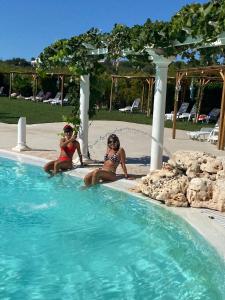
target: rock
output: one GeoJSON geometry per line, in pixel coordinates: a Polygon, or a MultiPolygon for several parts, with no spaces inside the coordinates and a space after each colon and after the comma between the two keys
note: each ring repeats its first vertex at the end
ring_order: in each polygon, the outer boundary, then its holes
{"type": "Polygon", "coordinates": [[[209,157],[210,158],[214,158],[214,156],[210,154],[204,153],[206,152],[188,151],[176,151],[168,162],[170,164],[174,167],[181,169],[185,171],[189,168],[193,166],[193,165],[196,166],[196,162],[198,164],[200,164],[207,161],[209,157]]]}
{"type": "Polygon", "coordinates": [[[221,161],[223,168],[224,171],[225,169],[225,157],[217,157],[217,159],[221,161]]]}
{"type": "MultiPolygon", "coordinates": [[[[220,179],[215,182],[207,185],[206,184],[207,189],[203,191],[204,190],[202,190],[198,192],[194,195],[194,193],[192,193],[192,199],[193,201],[189,204],[193,207],[202,208],[206,208],[216,210],[223,212],[225,211],[225,183],[223,179],[220,179]]],[[[189,189],[188,187],[187,196],[189,202],[189,197],[188,192],[189,194],[189,189]]]]}
{"type": "Polygon", "coordinates": [[[168,206],[185,207],[187,207],[189,205],[187,199],[183,193],[178,193],[175,195],[173,195],[169,198],[165,200],[165,204],[168,206]]]}
{"type": "Polygon", "coordinates": [[[216,180],[220,179],[224,179],[225,181],[225,169],[218,171],[216,175],[216,180]]]}
{"type": "Polygon", "coordinates": [[[190,181],[189,186],[188,188],[194,191],[198,192],[202,190],[202,191],[206,191],[207,189],[207,181],[206,179],[198,178],[194,178],[190,181]]]}
{"type": "Polygon", "coordinates": [[[187,168],[186,174],[189,178],[193,178],[197,176],[198,176],[198,175],[200,172],[200,165],[197,161],[193,161],[191,165],[187,168]]]}
{"type": "Polygon", "coordinates": [[[185,176],[176,175],[169,173],[169,174],[164,172],[166,171],[162,170],[159,170],[152,172],[142,179],[142,183],[139,186],[139,187],[143,194],[147,195],[148,196],[153,199],[159,200],[164,202],[168,199],[174,199],[177,194],[185,194],[188,184],[188,178],[185,176]],[[165,176],[165,174],[167,175],[169,176],[165,176]]]}
{"type": "Polygon", "coordinates": [[[225,158],[217,158],[213,155],[202,152],[192,151],[176,151],[168,163],[164,164],[162,170],[151,171],[147,176],[143,177],[137,189],[139,191],[151,198],[157,200],[162,201],[169,206],[198,207],[213,209],[221,211],[225,211],[225,158]]]}
{"type": "Polygon", "coordinates": [[[200,172],[198,175],[199,178],[204,178],[209,179],[210,178],[210,174],[206,172],[200,172]]]}
{"type": "Polygon", "coordinates": [[[191,207],[207,207],[205,203],[203,202],[207,201],[212,198],[212,185],[211,181],[205,178],[193,178],[190,182],[188,187],[187,190],[187,199],[191,207]]]}
{"type": "Polygon", "coordinates": [[[214,185],[213,188],[213,198],[212,196],[213,207],[210,207],[210,208],[218,210],[222,212],[224,212],[225,210],[225,183],[224,179],[218,179],[214,185]]]}
{"type": "Polygon", "coordinates": [[[207,161],[203,162],[200,166],[201,171],[213,174],[215,174],[219,171],[223,169],[222,163],[221,161],[211,157],[209,157],[208,156],[207,161]]]}

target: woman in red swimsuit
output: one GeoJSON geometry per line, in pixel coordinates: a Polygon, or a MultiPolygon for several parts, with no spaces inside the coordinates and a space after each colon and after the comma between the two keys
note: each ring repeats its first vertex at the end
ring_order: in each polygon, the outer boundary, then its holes
{"type": "Polygon", "coordinates": [[[58,174],[59,170],[65,170],[72,169],[72,159],[73,155],[77,149],[80,160],[81,165],[83,165],[81,152],[80,149],[80,145],[78,141],[76,139],[76,134],[73,135],[73,129],[70,125],[66,125],[63,129],[64,133],[64,137],[60,139],[60,145],[61,151],[58,159],[53,161],[51,161],[44,166],[44,170],[52,175],[58,174]]]}
{"type": "Polygon", "coordinates": [[[116,170],[119,164],[121,164],[121,166],[124,172],[125,176],[125,178],[128,178],[127,169],[125,163],[126,157],[125,152],[123,148],[120,148],[120,143],[119,139],[115,134],[111,134],[108,138],[108,142],[107,143],[108,145],[106,154],[105,154],[103,167],[95,170],[87,174],[84,179],[85,185],[88,186],[97,184],[100,180],[107,181],[115,181],[116,179],[116,170]]]}

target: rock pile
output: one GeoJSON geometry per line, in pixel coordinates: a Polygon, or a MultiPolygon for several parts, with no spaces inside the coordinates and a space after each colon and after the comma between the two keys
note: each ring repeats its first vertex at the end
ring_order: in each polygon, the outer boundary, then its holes
{"type": "Polygon", "coordinates": [[[225,158],[217,158],[213,155],[202,152],[186,151],[177,151],[167,163],[162,166],[164,167],[160,170],[151,171],[147,176],[143,177],[137,188],[137,191],[142,193],[153,199],[161,201],[167,205],[174,206],[208,208],[221,211],[225,211],[225,158]]]}

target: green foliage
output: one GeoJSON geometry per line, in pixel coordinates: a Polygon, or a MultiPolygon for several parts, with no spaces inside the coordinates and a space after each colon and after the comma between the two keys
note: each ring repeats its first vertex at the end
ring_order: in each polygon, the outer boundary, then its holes
{"type": "Polygon", "coordinates": [[[79,91],[79,79],[78,81],[74,79],[71,78],[68,89],[69,98],[69,102],[73,107],[70,114],[66,115],[63,115],[63,121],[64,121],[70,124],[73,124],[74,128],[78,131],[79,130],[80,120],[80,114],[79,91]]]}
{"type": "Polygon", "coordinates": [[[27,59],[19,58],[13,58],[11,59],[5,60],[5,63],[11,66],[27,67],[29,67],[30,69],[31,63],[26,60],[27,59]]]}
{"type": "Polygon", "coordinates": [[[22,72],[31,71],[32,69],[31,64],[25,60],[21,58],[15,58],[17,59],[8,60],[4,61],[0,60],[0,72],[3,73],[7,73],[11,71],[24,71],[22,72]]]}
{"type": "Polygon", "coordinates": [[[182,53],[183,58],[187,58],[190,61],[196,60],[196,53],[199,57],[202,65],[207,64],[218,63],[221,58],[224,58],[224,46],[220,47],[207,48],[196,50],[199,46],[204,45],[208,43],[214,42],[217,38],[219,34],[225,31],[225,0],[216,1],[212,0],[207,3],[202,5],[198,4],[194,4],[188,5],[181,9],[172,19],[170,25],[170,35],[173,40],[177,40],[182,43],[189,37],[192,38],[201,38],[190,46],[182,46],[176,49],[176,53],[182,53]]]}
{"type": "Polygon", "coordinates": [[[78,132],[79,131],[80,119],[78,115],[75,114],[77,113],[73,110],[75,109],[73,109],[71,114],[69,115],[63,115],[62,120],[67,123],[69,124],[73,124],[74,130],[76,132],[78,132]]]}
{"type": "Polygon", "coordinates": [[[216,82],[212,82],[206,86],[204,90],[204,94],[201,107],[201,113],[206,114],[207,114],[214,108],[220,108],[221,106],[222,88],[222,83],[216,82]]]}
{"type": "Polygon", "coordinates": [[[130,28],[121,24],[115,24],[114,28],[108,36],[106,41],[108,49],[109,54],[109,58],[116,59],[117,59],[123,56],[123,50],[129,49],[131,40],[130,37],[130,28]]]}
{"type": "Polygon", "coordinates": [[[96,63],[99,58],[89,54],[89,50],[104,46],[101,42],[100,37],[99,30],[92,28],[84,34],[79,35],[67,40],[63,39],[56,42],[50,46],[44,49],[44,51],[40,54],[40,58],[37,70],[50,70],[55,69],[56,66],[67,66],[70,72],[75,75],[82,75],[93,72],[94,67],[94,63],[96,63]]]}
{"type": "MultiPolygon", "coordinates": [[[[168,56],[180,54],[189,65],[198,66],[202,65],[219,64],[225,60],[225,47],[223,46],[204,48],[206,43],[211,43],[217,38],[219,34],[225,31],[225,0],[212,0],[202,5],[197,3],[185,6],[168,22],[158,21],[153,22],[149,19],[142,25],[134,25],[132,28],[122,24],[116,24],[110,33],[102,33],[98,29],[92,28],[85,33],[68,39],[62,39],[44,49],[40,55],[37,70],[44,82],[45,72],[54,72],[59,71],[69,72],[73,75],[78,75],[91,74],[91,87],[89,117],[93,116],[95,112],[95,106],[103,101],[109,101],[111,79],[106,73],[99,61],[103,58],[106,60],[105,67],[111,73],[118,73],[118,66],[123,68],[123,74],[128,58],[136,73],[140,71],[150,74],[154,73],[154,67],[150,65],[149,58],[145,50],[147,48],[151,48],[155,50],[157,54],[168,56]],[[179,42],[182,43],[188,39],[192,39],[193,44],[177,46],[179,42]],[[92,53],[97,49],[101,49],[105,49],[104,54],[92,53]],[[110,61],[114,65],[109,65],[110,61]]],[[[127,88],[128,82],[120,83],[118,95],[118,101],[123,101],[127,104],[132,99],[136,97],[135,92],[140,96],[140,91],[141,87],[140,83],[131,83],[127,88]]],[[[79,90],[78,85],[69,85],[70,101],[73,105],[73,112],[66,117],[72,124],[79,125],[79,107],[78,98],[79,90]]],[[[25,62],[21,60],[15,59],[14,63],[15,67],[19,67],[25,62]]],[[[18,89],[25,88],[25,82],[19,82],[14,88],[18,89]]],[[[170,74],[175,75],[177,63],[170,67],[170,74]]],[[[0,60],[0,71],[2,64],[0,60]]],[[[50,89],[47,86],[43,89],[50,89]]]]}
{"type": "MultiPolygon", "coordinates": [[[[7,74],[8,75],[2,74],[0,72],[0,88],[2,86],[6,89],[7,88],[8,90],[9,82],[9,75],[7,74]]],[[[6,92],[5,90],[4,92],[6,92]]]]}
{"type": "MultiPolygon", "coordinates": [[[[18,72],[28,72],[32,71],[31,63],[22,58],[12,58],[14,59],[9,59],[4,61],[0,60],[0,86],[4,86],[5,87],[4,91],[7,95],[8,94],[9,88],[9,72],[15,71],[18,72]]],[[[31,79],[29,83],[28,81],[30,80],[25,79],[25,80],[21,80],[20,84],[18,81],[16,84],[16,89],[24,95],[25,95],[29,94],[28,96],[30,96],[29,91],[32,91],[31,83],[31,79]]]]}
{"type": "Polygon", "coordinates": [[[39,90],[43,90],[45,93],[51,91],[53,97],[57,92],[58,90],[57,81],[57,77],[55,76],[39,76],[39,81],[38,79],[39,86],[39,90]]]}
{"type": "Polygon", "coordinates": [[[23,75],[15,74],[13,79],[12,88],[13,92],[16,92],[24,96],[30,96],[32,93],[32,89],[31,78],[27,76],[23,75]]]}
{"type": "MultiPolygon", "coordinates": [[[[139,65],[137,54],[144,54],[146,47],[154,48],[158,53],[166,55],[176,55],[179,53],[190,61],[196,60],[196,52],[202,64],[218,63],[220,59],[224,57],[223,47],[215,47],[211,49],[209,55],[205,55],[204,50],[197,51],[196,48],[206,43],[213,42],[219,34],[225,31],[225,0],[212,0],[205,4],[191,4],[184,7],[168,22],[158,21],[153,22],[149,19],[145,22],[143,26],[137,25],[130,27],[120,24],[116,24],[110,33],[102,33],[97,29],[93,28],[83,34],[67,39],[60,40],[45,49],[40,55],[40,61],[39,68],[51,70],[50,69],[56,66],[68,66],[69,70],[74,74],[80,75],[95,72],[95,67],[99,59],[99,55],[90,55],[90,50],[100,48],[104,48],[108,51],[104,55],[113,60],[129,55],[129,59],[133,59],[139,65]],[[199,38],[191,45],[182,45],[178,47],[174,45],[178,42],[182,43],[188,38],[199,38]]],[[[147,56],[143,58],[147,60],[147,56]]]]}

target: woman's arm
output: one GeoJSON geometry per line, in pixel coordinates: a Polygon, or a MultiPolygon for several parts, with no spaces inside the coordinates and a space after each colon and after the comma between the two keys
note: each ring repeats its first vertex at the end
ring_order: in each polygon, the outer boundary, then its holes
{"type": "Polygon", "coordinates": [[[76,139],[75,135],[74,137],[73,135],[70,139],[66,140],[66,138],[61,138],[60,143],[60,147],[64,148],[65,147],[70,143],[75,141],[76,139]]]}
{"type": "Polygon", "coordinates": [[[125,178],[128,178],[127,170],[125,162],[126,160],[126,156],[125,152],[123,148],[120,149],[120,154],[121,164],[124,174],[125,178]]]}
{"type": "Polygon", "coordinates": [[[66,146],[67,144],[66,140],[64,139],[66,138],[61,138],[60,141],[60,145],[58,145],[62,148],[66,146]]]}
{"type": "Polygon", "coordinates": [[[77,140],[76,143],[77,150],[79,157],[81,166],[83,166],[82,153],[81,155],[80,144],[77,140]]]}

